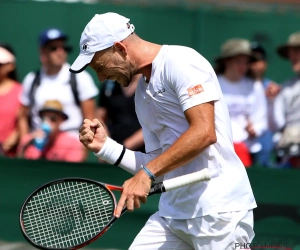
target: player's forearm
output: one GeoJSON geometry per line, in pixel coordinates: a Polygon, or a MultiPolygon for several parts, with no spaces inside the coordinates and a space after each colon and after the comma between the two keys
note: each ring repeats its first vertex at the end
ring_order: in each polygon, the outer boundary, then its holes
{"type": "Polygon", "coordinates": [[[174,144],[167,150],[159,156],[151,161],[147,164],[147,168],[157,177],[165,174],[187,163],[193,159],[198,155],[206,148],[212,144],[216,143],[216,138],[215,131],[210,129],[208,130],[203,129],[200,131],[196,128],[190,127],[186,132],[182,134],[174,144]]]}
{"type": "Polygon", "coordinates": [[[161,152],[161,150],[160,149],[147,154],[127,149],[121,162],[119,165],[119,167],[120,167],[126,171],[134,175],[135,174],[141,169],[141,165],[145,165],[146,164],[153,159],[158,156],[161,152]]]}

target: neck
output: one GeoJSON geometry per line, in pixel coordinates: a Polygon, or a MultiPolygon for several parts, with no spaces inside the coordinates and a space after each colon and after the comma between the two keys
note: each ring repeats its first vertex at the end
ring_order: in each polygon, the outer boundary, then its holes
{"type": "Polygon", "coordinates": [[[230,81],[232,82],[236,82],[240,80],[241,80],[241,78],[237,76],[237,75],[229,71],[225,71],[224,73],[224,77],[230,81]]]}
{"type": "Polygon", "coordinates": [[[141,73],[142,74],[149,80],[150,80],[152,67],[152,63],[155,58],[159,52],[162,46],[157,44],[151,43],[141,39],[139,39],[136,43],[128,45],[132,47],[131,49],[129,46],[130,57],[132,57],[134,61],[137,68],[137,73],[141,73]]]}
{"type": "Polygon", "coordinates": [[[48,66],[44,67],[44,68],[47,75],[55,75],[59,73],[59,72],[62,68],[62,66],[48,66]]]}
{"type": "Polygon", "coordinates": [[[264,75],[262,74],[257,74],[252,77],[257,81],[262,81],[264,79],[264,75]]]}
{"type": "Polygon", "coordinates": [[[0,78],[0,87],[3,88],[9,87],[14,81],[12,79],[4,77],[5,78],[0,78]]]}

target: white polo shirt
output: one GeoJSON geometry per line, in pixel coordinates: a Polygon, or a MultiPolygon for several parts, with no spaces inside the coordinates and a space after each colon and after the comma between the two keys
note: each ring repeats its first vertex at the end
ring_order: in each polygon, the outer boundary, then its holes
{"type": "MultiPolygon", "coordinates": [[[[70,82],[70,74],[69,69],[70,65],[65,63],[59,73],[55,75],[46,75],[43,69],[42,69],[40,74],[41,80],[39,87],[37,88],[34,96],[35,100],[34,105],[31,111],[33,124],[33,128],[36,129],[41,122],[38,112],[43,106],[47,100],[57,100],[61,102],[64,108],[64,112],[68,115],[69,119],[64,122],[61,126],[61,130],[73,130],[77,132],[83,121],[83,118],[81,108],[76,105],[70,82]]],[[[76,74],[77,88],[80,101],[84,101],[97,96],[98,90],[91,76],[87,72],[83,71],[82,73],[76,74]]],[[[30,99],[29,97],[32,84],[35,77],[35,72],[31,72],[24,77],[23,86],[23,92],[20,99],[21,103],[25,106],[30,106],[30,99]]]]}
{"type": "Polygon", "coordinates": [[[199,183],[162,194],[159,205],[159,213],[162,217],[178,219],[186,219],[203,216],[216,212],[247,210],[257,207],[255,201],[245,168],[234,151],[232,140],[231,127],[227,108],[215,73],[209,62],[193,49],[185,47],[164,45],[152,63],[151,79],[148,85],[142,77],[136,90],[135,100],[137,115],[142,126],[146,149],[147,153],[159,149],[166,150],[177,140],[180,135],[188,129],[189,125],[184,115],[184,111],[197,105],[211,101],[215,101],[215,122],[217,142],[207,148],[192,161],[164,175],[165,180],[204,169],[208,168],[212,177],[210,182],[199,183]]]}

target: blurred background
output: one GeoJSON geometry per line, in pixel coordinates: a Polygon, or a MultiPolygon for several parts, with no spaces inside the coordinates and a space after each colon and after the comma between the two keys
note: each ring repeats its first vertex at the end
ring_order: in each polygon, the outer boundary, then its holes
{"type": "MultiPolygon", "coordinates": [[[[85,151],[78,142],[78,122],[82,123],[82,117],[96,117],[104,121],[112,137],[129,148],[144,151],[142,141],[135,141],[132,136],[140,131],[133,114],[126,113],[132,106],[133,92],[124,90],[110,82],[100,83],[96,76],[89,68],[76,79],[73,87],[71,78],[65,69],[78,55],[81,32],[94,15],[109,12],[116,12],[129,18],[135,26],[135,31],[141,38],[158,44],[181,45],[191,47],[201,54],[215,66],[215,59],[224,53],[224,44],[231,39],[245,39],[250,45],[253,53],[257,47],[260,54],[255,60],[265,62],[263,73],[275,87],[275,94],[268,96],[269,87],[264,85],[264,79],[254,79],[254,75],[246,76],[253,79],[253,84],[259,80],[267,93],[265,97],[266,112],[263,117],[270,123],[269,117],[277,114],[275,100],[281,99],[281,113],[288,114],[276,128],[267,125],[262,134],[268,131],[272,134],[266,142],[259,141],[262,147],[255,151],[248,150],[251,159],[250,164],[245,164],[258,205],[255,211],[255,238],[253,242],[263,244],[283,244],[291,249],[300,249],[300,160],[300,140],[299,119],[293,122],[291,131],[285,132],[292,117],[300,117],[300,89],[298,79],[299,71],[296,66],[300,59],[294,59],[300,46],[300,0],[105,0],[0,0],[0,107],[0,132],[8,136],[0,138],[0,188],[1,192],[0,211],[0,250],[33,249],[25,241],[19,227],[19,212],[26,197],[36,188],[44,183],[54,179],[72,176],[85,177],[119,185],[130,176],[122,170],[98,161],[92,154],[85,151]],[[291,100],[298,105],[289,113],[282,100],[291,100]],[[292,52],[287,52],[287,56],[282,56],[277,52],[280,46],[295,50],[292,58],[292,52]],[[116,114],[125,114],[128,119],[119,127],[114,126],[121,118],[116,114]],[[294,86],[290,92],[285,91],[285,82],[289,79],[293,79],[289,86],[294,86]],[[259,151],[268,160],[261,160],[258,156],[259,151]],[[121,105],[116,105],[113,98],[119,98],[121,105]],[[16,71],[17,77],[10,76],[16,71]],[[289,139],[286,143],[285,133],[289,139]],[[268,147],[268,152],[263,151],[268,147]]],[[[125,250],[151,214],[156,211],[159,197],[152,197],[140,210],[127,214],[108,231],[103,237],[85,249],[125,250]]],[[[288,249],[284,247],[275,249],[288,249]]]]}

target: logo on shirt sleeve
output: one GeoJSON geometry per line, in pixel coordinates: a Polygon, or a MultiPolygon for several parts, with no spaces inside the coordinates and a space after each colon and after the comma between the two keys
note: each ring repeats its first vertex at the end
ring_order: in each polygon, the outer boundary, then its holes
{"type": "Polygon", "coordinates": [[[204,90],[201,84],[198,84],[198,85],[191,87],[187,89],[188,93],[188,94],[190,97],[194,95],[198,94],[202,92],[204,92],[204,90]]]}

